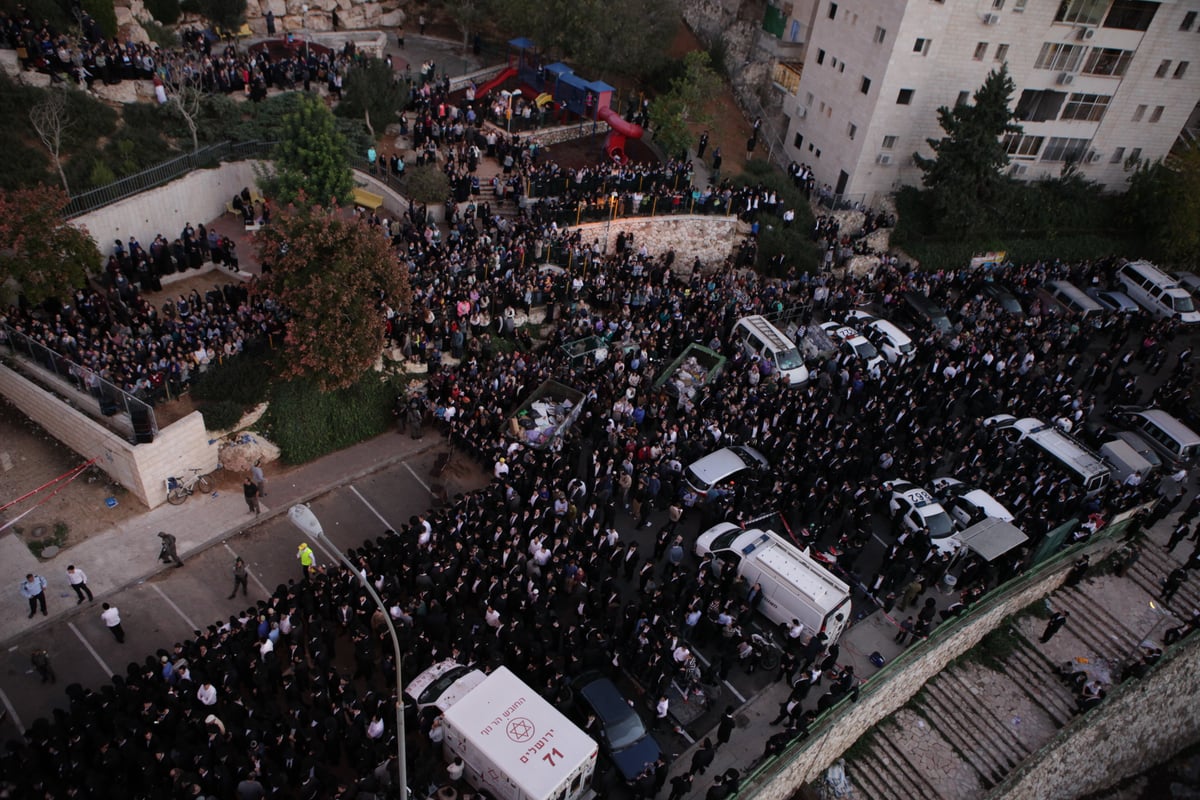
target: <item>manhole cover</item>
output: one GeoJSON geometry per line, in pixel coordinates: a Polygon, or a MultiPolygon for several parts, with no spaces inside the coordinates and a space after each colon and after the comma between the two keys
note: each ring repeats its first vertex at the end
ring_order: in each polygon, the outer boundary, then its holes
{"type": "Polygon", "coordinates": [[[51,545],[42,549],[41,556],[44,559],[54,558],[59,552],[59,547],[55,545],[51,545]]]}

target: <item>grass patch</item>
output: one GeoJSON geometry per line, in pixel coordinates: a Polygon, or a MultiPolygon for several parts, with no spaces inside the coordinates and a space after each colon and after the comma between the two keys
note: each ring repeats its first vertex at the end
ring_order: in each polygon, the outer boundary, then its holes
{"type": "Polygon", "coordinates": [[[44,550],[48,547],[55,546],[61,549],[65,544],[68,537],[69,529],[66,523],[62,522],[58,522],[54,524],[51,536],[27,543],[28,548],[36,557],[40,559],[44,550]]]}
{"type": "Polygon", "coordinates": [[[282,460],[289,464],[304,463],[383,433],[393,424],[392,408],[396,394],[404,386],[391,380],[382,380],[373,370],[348,389],[323,394],[312,382],[294,381],[277,385],[272,389],[269,409],[263,420],[265,435],[280,447],[282,460]]]}
{"type": "Polygon", "coordinates": [[[1014,626],[1014,617],[1008,617],[999,626],[984,636],[976,646],[967,654],[971,660],[994,671],[1003,672],[1008,658],[1020,645],[1023,638],[1014,626]]]}

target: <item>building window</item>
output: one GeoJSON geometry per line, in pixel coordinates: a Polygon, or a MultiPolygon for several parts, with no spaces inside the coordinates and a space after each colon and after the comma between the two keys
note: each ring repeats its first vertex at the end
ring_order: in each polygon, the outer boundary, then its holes
{"type": "Polygon", "coordinates": [[[915,91],[912,89],[900,89],[897,98],[897,104],[904,105],[910,105],[915,91]]]}
{"type": "Polygon", "coordinates": [[[854,140],[856,136],[857,132],[857,127],[854,123],[849,123],[847,129],[847,134],[849,139],[854,140]]]}
{"type": "Polygon", "coordinates": [[[978,42],[975,48],[974,55],[974,59],[978,61],[983,60],[986,55],[988,47],[988,42],[978,42]]]}
{"type": "Polygon", "coordinates": [[[1136,164],[1140,163],[1141,159],[1142,152],[1142,148],[1134,148],[1130,153],[1128,160],[1133,163],[1136,164]]]}
{"type": "Polygon", "coordinates": [[[1086,46],[1049,42],[1045,42],[1035,63],[1035,68],[1051,70],[1060,72],[1065,71],[1072,72],[1077,70],[1086,50],[1086,46]]]}
{"type": "Polygon", "coordinates": [[[875,30],[874,38],[874,42],[878,44],[883,44],[886,38],[886,30],[882,27],[877,26],[875,30]]]}
{"type": "Polygon", "coordinates": [[[1035,158],[1042,147],[1045,137],[1029,135],[1010,134],[1005,137],[1004,142],[1007,154],[1014,157],[1022,158],[1035,158]]]}
{"type": "Polygon", "coordinates": [[[1021,13],[1025,10],[1028,0],[1015,0],[1015,2],[1012,10],[1014,14],[1015,13],[1021,13]]]}
{"type": "Polygon", "coordinates": [[[1136,107],[1132,117],[1132,122],[1140,122],[1143,118],[1147,109],[1147,105],[1142,104],[1136,107]]]}
{"type": "Polygon", "coordinates": [[[1133,52],[1114,48],[1092,48],[1089,52],[1082,68],[1082,72],[1090,75],[1120,77],[1124,75],[1133,56],[1133,52]]]}
{"type": "Polygon", "coordinates": [[[1149,123],[1155,123],[1159,122],[1166,107],[1159,105],[1153,110],[1149,118],[1149,123]]]}
{"type": "Polygon", "coordinates": [[[832,57],[831,60],[831,67],[835,68],[836,69],[839,65],[839,61],[836,57],[832,57]]]}
{"type": "Polygon", "coordinates": [[[999,44],[996,49],[994,59],[998,62],[1006,62],[1009,50],[1009,44],[999,44]]]}
{"type": "Polygon", "coordinates": [[[1116,164],[1120,163],[1124,160],[1125,149],[1124,147],[1117,147],[1114,151],[1109,163],[1116,164]]]}
{"type": "Polygon", "coordinates": [[[1181,61],[1177,65],[1173,75],[1173,79],[1180,79],[1184,77],[1189,64],[1187,61],[1181,61]]]}
{"type": "Polygon", "coordinates": [[[1187,11],[1180,26],[1180,31],[1190,31],[1195,22],[1198,15],[1198,11],[1187,11]]]}
{"type": "Polygon", "coordinates": [[[836,19],[838,8],[837,2],[830,2],[828,10],[828,18],[832,20],[836,19]]]}
{"type": "Polygon", "coordinates": [[[1068,96],[1065,92],[1053,90],[1043,90],[1027,89],[1022,91],[1014,113],[1019,120],[1030,122],[1043,122],[1058,119],[1060,112],[1068,96]]]}
{"type": "Polygon", "coordinates": [[[914,43],[913,52],[919,53],[923,55],[927,55],[929,51],[931,43],[931,39],[925,38],[917,38],[914,43]]]}
{"type": "Polygon", "coordinates": [[[814,94],[811,92],[807,92],[806,97],[805,106],[810,107],[813,105],[815,98],[814,94]]]}
{"type": "Polygon", "coordinates": [[[1004,0],[992,0],[992,8],[997,11],[1002,10],[1004,5],[1004,0]]]}
{"type": "Polygon", "coordinates": [[[871,80],[867,77],[863,75],[860,85],[860,92],[865,95],[869,93],[870,88],[871,84],[871,80]]]}
{"type": "Polygon", "coordinates": [[[1147,31],[1159,7],[1159,3],[1146,0],[1115,0],[1104,22],[1104,27],[1140,31],[1147,31]]]}
{"type": "Polygon", "coordinates": [[[818,66],[824,63],[826,53],[824,49],[818,49],[817,60],[818,66]]]}
{"type": "Polygon", "coordinates": [[[1055,19],[1056,22],[1072,23],[1086,25],[1098,25],[1103,18],[1104,13],[1110,0],[1061,0],[1055,19]]]}
{"type": "Polygon", "coordinates": [[[840,62],[837,66],[839,73],[844,73],[845,69],[845,62],[840,62]]]}
{"type": "Polygon", "coordinates": [[[970,99],[970,90],[964,90],[959,92],[955,103],[956,107],[966,105],[970,99]]]}
{"type": "Polygon", "coordinates": [[[1076,162],[1081,160],[1086,151],[1089,140],[1085,138],[1051,137],[1047,143],[1041,155],[1041,160],[1055,162],[1067,161],[1076,162]]]}
{"type": "Polygon", "coordinates": [[[808,146],[809,153],[814,152],[815,148],[815,147],[811,142],[808,146]]]}
{"type": "Polygon", "coordinates": [[[1111,100],[1111,96],[1107,95],[1072,93],[1059,119],[1066,120],[1097,122],[1101,121],[1111,100]]]}
{"type": "Polygon", "coordinates": [[[1169,71],[1172,63],[1171,59],[1163,59],[1155,72],[1155,78],[1164,78],[1169,71]]]}
{"type": "Polygon", "coordinates": [[[882,145],[882,149],[887,150],[893,150],[899,138],[895,135],[887,135],[883,137],[882,145]]]}
{"type": "Polygon", "coordinates": [[[803,135],[797,132],[794,136],[793,146],[797,149],[801,149],[803,145],[804,139],[803,135]]]}
{"type": "Polygon", "coordinates": [[[819,159],[821,156],[821,151],[820,149],[816,149],[814,153],[815,157],[815,158],[819,159]]]}

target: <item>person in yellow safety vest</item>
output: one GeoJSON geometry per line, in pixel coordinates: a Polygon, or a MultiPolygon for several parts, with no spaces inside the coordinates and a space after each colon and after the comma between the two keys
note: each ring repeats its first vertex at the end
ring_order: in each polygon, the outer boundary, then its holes
{"type": "Polygon", "coordinates": [[[298,548],[297,557],[300,561],[302,568],[302,578],[305,582],[309,579],[310,573],[315,564],[315,555],[313,551],[307,543],[301,543],[298,548]]]}

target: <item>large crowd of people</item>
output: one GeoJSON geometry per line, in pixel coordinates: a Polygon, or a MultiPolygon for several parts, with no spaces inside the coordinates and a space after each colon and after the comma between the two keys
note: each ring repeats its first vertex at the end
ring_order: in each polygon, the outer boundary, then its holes
{"type": "MultiPolygon", "coordinates": [[[[1022,570],[1045,534],[1071,516],[1102,520],[1155,494],[1154,482],[1115,485],[1089,498],[1060,470],[1002,442],[980,420],[999,411],[1084,426],[1098,397],[1139,399],[1133,370],[1161,363],[1176,325],[1112,315],[1100,330],[1044,307],[1035,292],[1046,280],[1106,281],[1113,263],[1041,263],[1001,268],[985,276],[1005,283],[1026,300],[1027,315],[1012,316],[981,292],[984,275],[967,271],[924,273],[884,258],[870,274],[759,276],[736,253],[721,265],[682,264],[625,234],[611,253],[540,214],[537,204],[514,218],[454,208],[445,234],[416,208],[395,221],[375,217],[411,274],[412,305],[385,309],[389,338],[432,367],[423,401],[446,435],[478,459],[495,480],[349,552],[385,600],[400,631],[408,675],[446,658],[488,669],[504,664],[548,697],[563,700],[571,677],[589,669],[623,669],[656,698],[672,679],[694,680],[693,647],[705,647],[718,677],[746,662],[753,593],[732,570],[686,560],[684,534],[725,519],[743,521],[772,512],[800,542],[832,552],[837,569],[879,606],[943,577],[950,561],[922,534],[896,531],[882,569],[868,574],[863,558],[875,515],[887,516],[887,481],[900,477],[924,486],[934,476],[952,474],[987,489],[1014,512],[1031,545],[992,563],[968,556],[958,577],[962,605],[1022,570]],[[953,332],[921,331],[912,361],[871,370],[854,355],[840,352],[813,363],[809,385],[790,388],[771,363],[730,346],[726,334],[742,315],[793,311],[802,323],[841,316],[869,298],[887,318],[908,290],[922,292],[954,312],[953,332]],[[506,413],[550,378],[580,389],[586,404],[577,423],[555,447],[537,448],[512,435],[506,413]],[[711,450],[734,443],[755,445],[772,468],[700,499],[683,481],[683,466],[711,450]],[[655,388],[663,366],[693,341],[722,351],[729,360],[719,379],[691,397],[655,388]],[[518,329],[518,312],[547,303],[553,326],[543,342],[518,329]],[[592,336],[604,342],[607,359],[578,358],[566,344],[592,336]],[[641,549],[629,531],[656,527],[653,548],[641,549]],[[570,270],[542,268],[551,251],[569,254],[570,270]]],[[[395,797],[393,670],[383,617],[351,573],[336,566],[304,570],[254,606],[126,669],[101,691],[71,687],[69,705],[0,755],[0,774],[15,797],[395,797]]],[[[7,323],[133,392],[183,384],[205,363],[282,330],[281,309],[239,284],[152,308],[139,295],[139,265],[190,265],[189,242],[212,258],[229,255],[205,233],[183,231],[181,264],[162,236],[145,253],[133,243],[114,252],[103,290],[83,289],[58,309],[11,309],[7,323]]],[[[804,693],[788,709],[793,737],[803,732],[804,708],[828,708],[857,683],[820,631],[799,631],[778,675],[804,693]]],[[[520,153],[526,183],[559,181],[582,197],[615,187],[623,195],[688,177],[686,164],[565,172],[520,153]]],[[[412,785],[442,783],[437,715],[408,708],[412,785]]],[[[749,189],[737,201],[742,212],[783,215],[768,191],[749,189]]],[[[650,765],[632,792],[647,797],[665,781],[665,765],[650,765]]],[[[836,224],[824,220],[812,234],[829,249],[841,242],[836,224]]]]}

